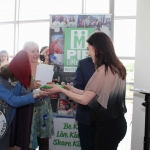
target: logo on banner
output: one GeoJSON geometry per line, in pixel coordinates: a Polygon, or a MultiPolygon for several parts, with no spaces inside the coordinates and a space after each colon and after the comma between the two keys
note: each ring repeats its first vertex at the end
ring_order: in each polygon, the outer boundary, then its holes
{"type": "Polygon", "coordinates": [[[92,28],[67,28],[65,31],[65,44],[64,51],[65,49],[64,56],[64,72],[75,72],[76,69],[78,64],[78,61],[87,57],[88,56],[87,45],[86,41],[89,36],[94,32],[94,29],[92,28]]]}
{"type": "Polygon", "coordinates": [[[71,33],[71,49],[86,49],[86,40],[88,37],[88,30],[72,30],[71,33]]]}

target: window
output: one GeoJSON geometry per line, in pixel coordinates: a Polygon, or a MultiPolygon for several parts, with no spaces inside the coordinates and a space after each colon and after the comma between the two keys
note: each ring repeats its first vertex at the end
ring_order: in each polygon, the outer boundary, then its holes
{"type": "MultiPolygon", "coordinates": [[[[88,14],[101,14],[99,13],[107,14],[111,13],[110,4],[113,4],[113,1],[109,0],[56,0],[58,1],[52,0],[6,0],[1,2],[0,9],[0,32],[1,42],[0,49],[7,49],[10,55],[14,55],[17,51],[22,49],[23,45],[26,41],[34,41],[38,43],[40,48],[43,46],[49,45],[49,14],[82,14],[82,12],[88,14]]],[[[135,43],[136,21],[136,0],[131,0],[133,1],[128,0],[124,1],[125,0],[114,0],[114,14],[112,13],[114,16],[114,31],[112,27],[112,32],[115,34],[113,39],[116,53],[126,67],[127,69],[127,97],[132,98],[133,96],[130,91],[130,87],[133,87],[134,79],[134,66],[131,72],[129,67],[131,60],[134,65],[135,49],[135,43]]]]}
{"type": "Polygon", "coordinates": [[[51,4],[52,6],[49,12],[51,14],[78,14],[82,13],[82,0],[56,0],[58,1],[54,0],[51,0],[51,4]]]}
{"type": "Polygon", "coordinates": [[[122,60],[121,58],[121,61],[124,65],[126,68],[127,75],[126,80],[126,84],[127,82],[126,87],[126,98],[129,99],[133,99],[133,92],[129,90],[134,88],[134,60],[122,60]]]}
{"type": "Polygon", "coordinates": [[[1,38],[0,44],[1,42],[0,46],[0,50],[7,50],[10,56],[14,55],[14,24],[0,24],[0,40],[1,38]]]}
{"type": "Polygon", "coordinates": [[[121,60],[121,61],[124,65],[126,67],[127,75],[126,81],[129,83],[133,83],[134,81],[134,60],[121,60]]]}
{"type": "Polygon", "coordinates": [[[82,0],[56,0],[58,1],[52,0],[20,0],[20,15],[19,19],[22,20],[32,20],[49,19],[49,15],[52,14],[69,14],[67,13],[73,14],[77,14],[82,12],[82,0]]]}
{"type": "MultiPolygon", "coordinates": [[[[136,0],[113,0],[115,1],[107,0],[56,0],[58,1],[52,0],[6,0],[1,2],[0,9],[0,33],[1,42],[0,49],[7,49],[10,55],[14,55],[17,51],[22,49],[24,43],[31,40],[37,42],[41,48],[42,46],[49,45],[49,14],[82,14],[82,12],[88,14],[101,14],[99,13],[107,14],[111,13],[110,5],[114,3],[114,15],[112,10],[112,16],[114,16],[114,31],[112,27],[112,32],[115,34],[113,39],[116,53],[126,67],[127,69],[127,89],[134,85],[134,66],[132,69],[128,67],[134,63],[135,51],[135,45],[136,23],[136,0]]],[[[127,97],[132,97],[129,90],[127,90],[127,97]]]]}
{"type": "Polygon", "coordinates": [[[136,0],[117,0],[113,1],[115,2],[115,10],[114,8],[115,12],[115,16],[136,16],[136,0]]]}
{"type": "Polygon", "coordinates": [[[122,19],[120,20],[115,20],[114,25],[114,44],[116,52],[117,55],[123,57],[134,57],[135,55],[135,41],[136,33],[135,35],[136,29],[136,20],[134,19],[122,19]]]}
{"type": "Polygon", "coordinates": [[[19,25],[19,50],[21,50],[22,49],[25,42],[28,41],[33,41],[37,43],[37,45],[38,43],[40,48],[44,46],[48,46],[49,44],[49,22],[44,22],[46,23],[41,22],[43,23],[24,23],[19,25]]]}
{"type": "Polygon", "coordinates": [[[104,13],[108,14],[109,12],[109,0],[85,0],[85,13],[90,13],[88,14],[93,13],[98,13],[96,14],[104,13]]]}
{"type": "Polygon", "coordinates": [[[15,13],[15,0],[1,0],[0,5],[0,22],[13,21],[14,21],[15,13]]]}

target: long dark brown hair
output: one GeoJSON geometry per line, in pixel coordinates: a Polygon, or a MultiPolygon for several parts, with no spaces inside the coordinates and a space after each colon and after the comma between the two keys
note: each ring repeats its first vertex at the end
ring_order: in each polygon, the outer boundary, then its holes
{"type": "Polygon", "coordinates": [[[45,49],[49,46],[43,46],[40,51],[40,59],[43,63],[45,61],[45,57],[41,57],[41,54],[44,50],[45,49]]]}
{"type": "Polygon", "coordinates": [[[121,61],[120,61],[116,55],[113,44],[111,40],[105,33],[101,32],[94,32],[87,40],[87,42],[94,47],[95,51],[95,68],[98,69],[101,65],[105,65],[105,74],[108,70],[108,68],[109,66],[113,74],[118,73],[120,77],[124,80],[126,77],[126,70],[124,66],[121,61]]]}

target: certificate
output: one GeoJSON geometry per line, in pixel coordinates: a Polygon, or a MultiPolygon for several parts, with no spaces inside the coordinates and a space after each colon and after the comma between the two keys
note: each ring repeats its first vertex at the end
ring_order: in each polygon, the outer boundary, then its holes
{"type": "Polygon", "coordinates": [[[53,69],[53,65],[41,64],[40,64],[37,66],[35,79],[38,80],[42,81],[40,83],[41,85],[45,85],[47,82],[51,82],[53,78],[54,73],[53,69]]]}

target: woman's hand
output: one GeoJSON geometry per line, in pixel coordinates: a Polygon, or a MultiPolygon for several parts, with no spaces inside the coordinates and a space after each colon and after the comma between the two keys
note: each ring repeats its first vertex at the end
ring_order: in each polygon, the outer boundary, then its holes
{"type": "Polygon", "coordinates": [[[53,94],[56,93],[61,92],[62,88],[58,85],[53,83],[54,82],[48,82],[47,85],[52,87],[50,89],[46,89],[42,88],[41,90],[48,92],[49,94],[53,94]]]}
{"type": "Polygon", "coordinates": [[[71,89],[74,87],[70,85],[65,85],[61,84],[65,87],[66,90],[71,91],[71,89]]]}
{"type": "Polygon", "coordinates": [[[38,91],[37,93],[34,93],[33,97],[35,98],[33,99],[45,97],[49,95],[49,92],[45,91],[40,91],[42,90],[38,91]]]}
{"type": "Polygon", "coordinates": [[[37,89],[42,85],[38,82],[42,82],[39,80],[35,80],[35,81],[30,83],[30,85],[29,89],[32,90],[37,89]]]}
{"type": "Polygon", "coordinates": [[[63,82],[61,82],[61,86],[62,84],[64,86],[66,90],[70,91],[70,90],[74,87],[68,84],[67,85],[63,82]]]}

